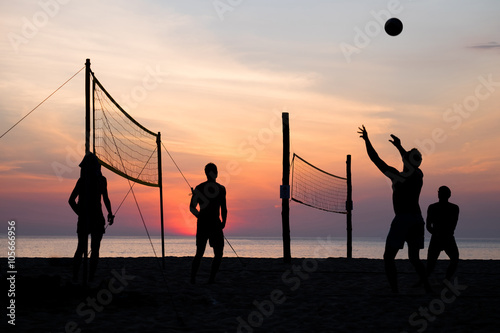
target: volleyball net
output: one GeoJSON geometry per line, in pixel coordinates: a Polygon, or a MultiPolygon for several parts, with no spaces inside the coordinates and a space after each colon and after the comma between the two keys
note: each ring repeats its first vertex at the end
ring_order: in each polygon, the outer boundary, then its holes
{"type": "MultiPolygon", "coordinates": [[[[90,67],[90,59],[86,59],[85,94],[86,98],[85,113],[86,153],[90,151],[91,141],[92,139],[92,149],[102,166],[128,180],[130,188],[114,213],[115,215],[131,192],[154,253],[157,257],[148,229],[133,188],[136,183],[159,188],[161,241],[162,247],[162,265],[164,269],[164,259],[165,255],[162,176],[161,149],[161,132],[155,133],[143,126],[122,108],[96,77],[90,67]]],[[[86,251],[83,259],[87,259],[86,251]]]]}
{"type": "Polygon", "coordinates": [[[315,166],[296,154],[294,152],[291,164],[292,168],[291,194],[290,198],[294,201],[311,207],[329,212],[347,214],[347,178],[334,175],[323,170],[315,166]]]}
{"type": "Polygon", "coordinates": [[[93,90],[93,117],[94,121],[93,140],[94,152],[103,166],[125,178],[141,184],[159,187],[160,171],[158,165],[159,135],[147,129],[130,116],[113,98],[106,90],[92,72],[93,90]]]}
{"type": "Polygon", "coordinates": [[[283,258],[286,264],[291,262],[290,229],[290,223],[289,219],[290,213],[289,201],[294,201],[298,203],[324,211],[335,213],[345,214],[346,218],[347,244],[347,258],[352,258],[352,211],[353,207],[352,196],[351,155],[347,155],[346,162],[346,177],[338,176],[323,170],[294,153],[290,164],[290,121],[288,112],[282,112],[283,139],[283,173],[282,184],[280,187],[280,197],[282,200],[282,224],[283,246],[283,258]]]}

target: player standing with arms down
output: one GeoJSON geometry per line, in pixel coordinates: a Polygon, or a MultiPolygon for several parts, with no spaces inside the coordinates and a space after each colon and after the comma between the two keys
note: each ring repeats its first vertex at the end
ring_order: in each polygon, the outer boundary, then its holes
{"type": "Polygon", "coordinates": [[[197,221],[196,244],[197,248],[195,256],[192,263],[191,276],[191,284],[195,283],[197,272],[206,247],[207,239],[211,247],[213,247],[214,254],[209,281],[209,283],[213,283],[221,262],[223,254],[224,242],[223,230],[226,224],[227,216],[226,193],[225,187],[216,182],[218,171],[216,165],[212,163],[208,163],[205,167],[205,173],[207,177],[207,181],[200,184],[193,190],[193,195],[190,204],[190,210],[193,215],[197,217],[197,221]],[[199,206],[199,211],[196,207],[199,206]]]}
{"type": "Polygon", "coordinates": [[[68,201],[72,209],[78,216],[77,232],[78,236],[78,243],[73,262],[73,280],[77,282],[79,269],[82,259],[87,247],[88,239],[88,235],[91,234],[91,251],[89,275],[89,281],[93,280],[96,270],[99,257],[100,244],[105,230],[105,219],[102,211],[101,198],[108,212],[107,220],[111,226],[114,222],[114,214],[113,216],[107,189],[107,179],[102,175],[101,166],[97,158],[94,154],[89,152],[85,156],[79,166],[81,167],[81,175],[76,184],[72,192],[68,201]]]}
{"type": "Polygon", "coordinates": [[[459,259],[459,251],[455,240],[454,233],[458,220],[460,207],[448,201],[451,196],[451,190],[446,186],[441,186],[438,190],[439,202],[429,205],[427,213],[427,222],[426,226],[428,231],[432,234],[428,249],[427,262],[427,274],[430,275],[433,271],[441,251],[444,251],[450,257],[450,262],[446,272],[446,279],[450,280],[457,268],[459,259]]]}

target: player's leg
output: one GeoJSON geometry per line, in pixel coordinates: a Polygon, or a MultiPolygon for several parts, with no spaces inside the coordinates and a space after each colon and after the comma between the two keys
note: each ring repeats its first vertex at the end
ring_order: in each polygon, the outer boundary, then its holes
{"type": "Polygon", "coordinates": [[[432,291],[429,283],[427,277],[426,270],[424,265],[420,259],[419,255],[420,247],[415,245],[416,244],[408,243],[408,256],[411,263],[414,267],[419,277],[420,281],[420,282],[424,287],[427,292],[431,292],[432,291]]]}
{"type": "Polygon", "coordinates": [[[103,235],[102,233],[92,233],[91,236],[91,252],[89,272],[89,280],[92,281],[94,277],[96,270],[99,257],[100,246],[103,235]]]}
{"type": "Polygon", "coordinates": [[[440,241],[436,237],[432,236],[429,245],[427,256],[427,266],[426,273],[429,277],[434,270],[439,256],[441,251],[440,241]]]}
{"type": "Polygon", "coordinates": [[[384,255],[383,256],[386,275],[391,289],[394,293],[398,293],[397,270],[395,260],[398,251],[404,247],[405,236],[406,232],[405,228],[405,224],[401,217],[396,216],[393,220],[386,240],[384,255]]]}
{"type": "Polygon", "coordinates": [[[216,232],[212,237],[213,238],[209,241],[213,247],[214,254],[214,258],[212,262],[211,272],[210,276],[209,283],[213,283],[215,281],[215,277],[219,269],[222,259],[223,255],[224,241],[224,237],[221,229],[220,232],[216,232]]]}
{"type": "Polygon", "coordinates": [[[209,238],[204,235],[199,233],[197,233],[196,240],[196,245],[197,247],[195,256],[192,262],[191,273],[191,283],[194,284],[196,279],[196,275],[206,248],[206,243],[208,239],[209,238]]]}
{"type": "Polygon", "coordinates": [[[430,285],[427,278],[426,270],[425,266],[420,259],[420,249],[424,249],[424,233],[425,235],[424,223],[420,216],[418,217],[411,226],[409,230],[406,238],[408,246],[408,254],[409,260],[414,267],[419,277],[421,283],[424,287],[427,292],[432,292],[430,285]]]}
{"type": "Polygon", "coordinates": [[[85,242],[88,242],[88,236],[82,232],[78,233],[78,243],[77,248],[74,255],[73,262],[73,281],[77,282],[78,278],[78,274],[79,270],[85,250],[85,242]]]}
{"type": "Polygon", "coordinates": [[[446,272],[446,279],[449,281],[456,271],[458,265],[459,257],[459,251],[454,237],[452,237],[446,245],[445,249],[445,253],[449,256],[450,260],[450,262],[446,272]]]}
{"type": "Polygon", "coordinates": [[[392,292],[397,293],[399,292],[398,288],[397,277],[397,270],[395,260],[395,258],[399,250],[399,249],[386,244],[386,245],[383,257],[385,270],[388,281],[391,288],[392,292]]]}

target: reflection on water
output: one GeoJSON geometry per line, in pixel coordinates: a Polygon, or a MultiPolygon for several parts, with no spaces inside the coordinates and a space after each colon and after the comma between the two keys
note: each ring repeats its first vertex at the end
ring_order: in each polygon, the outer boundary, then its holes
{"type": "MultiPolygon", "coordinates": [[[[16,238],[16,257],[72,257],[76,248],[77,241],[76,237],[48,237],[44,236],[20,237],[16,238]]],[[[147,237],[105,236],[101,246],[100,257],[145,257],[161,256],[161,242],[158,236],[153,239],[153,248],[147,237]]],[[[319,238],[293,238],[291,245],[292,257],[322,258],[331,257],[346,257],[346,238],[317,237],[319,238]]],[[[278,238],[228,238],[239,257],[259,257],[278,258],[283,256],[282,241],[278,238]]],[[[459,247],[461,259],[495,259],[500,260],[500,239],[456,239],[459,247]]],[[[368,237],[353,239],[353,258],[364,258],[381,259],[384,251],[384,238],[368,237]]],[[[165,242],[165,256],[193,256],[195,251],[195,237],[166,237],[165,242]]],[[[231,257],[236,256],[230,247],[226,243],[224,256],[231,257]]],[[[0,248],[7,249],[7,237],[0,237],[0,248]]],[[[406,248],[399,253],[397,258],[407,259],[407,252],[406,248]]],[[[425,259],[427,251],[428,238],[424,248],[421,252],[421,258],[425,259]]],[[[212,256],[211,248],[207,246],[206,256],[212,256]]],[[[0,257],[6,257],[6,251],[1,251],[0,257]]],[[[447,256],[443,252],[439,258],[443,259],[447,256]]]]}

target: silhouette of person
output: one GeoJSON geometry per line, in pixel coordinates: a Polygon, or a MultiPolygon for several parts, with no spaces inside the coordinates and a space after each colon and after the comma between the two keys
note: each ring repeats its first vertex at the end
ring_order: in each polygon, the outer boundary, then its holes
{"type": "Polygon", "coordinates": [[[105,230],[105,221],[102,210],[101,201],[101,196],[108,213],[108,221],[111,226],[114,221],[114,215],[112,214],[111,205],[108,195],[106,178],[101,174],[101,166],[97,158],[94,154],[89,152],[85,156],[79,166],[81,167],[81,174],[68,200],[71,207],[78,216],[77,232],[78,236],[78,243],[73,262],[73,280],[77,282],[79,268],[88,243],[88,235],[91,234],[91,254],[89,268],[89,280],[92,281],[94,277],[99,257],[100,244],[105,230]],[[75,200],[78,196],[78,202],[75,200]]]}
{"type": "Polygon", "coordinates": [[[395,262],[395,258],[400,248],[403,249],[405,241],[408,246],[408,256],[426,290],[430,292],[430,287],[428,283],[424,265],[421,261],[419,255],[419,251],[424,248],[424,224],[419,204],[419,197],[423,183],[423,174],[419,167],[422,161],[422,157],[419,151],[414,148],[407,152],[402,146],[400,139],[394,135],[391,135],[392,140],[389,140],[400,152],[404,166],[402,173],[393,167],[388,165],[380,158],[369,140],[367,131],[363,125],[358,132],[365,142],[368,155],[371,160],[383,174],[391,180],[392,184],[392,199],[395,216],[391,224],[386,240],[384,256],[385,271],[391,288],[394,293],[398,293],[397,270],[395,262]]]}
{"type": "Polygon", "coordinates": [[[216,182],[218,171],[216,165],[212,163],[208,163],[205,167],[205,173],[208,181],[199,184],[193,191],[190,206],[190,212],[197,217],[196,247],[196,254],[192,262],[191,277],[191,283],[194,284],[196,279],[196,275],[205,251],[207,239],[214,252],[214,256],[211,268],[209,283],[213,283],[221,262],[223,254],[224,242],[223,230],[226,224],[227,216],[226,193],[225,187],[216,182]],[[199,206],[199,211],[196,207],[199,206]]]}
{"type": "Polygon", "coordinates": [[[426,228],[432,236],[429,245],[427,259],[427,274],[430,275],[433,271],[441,251],[445,251],[450,259],[450,262],[446,272],[446,279],[450,280],[457,268],[459,259],[459,251],[455,240],[454,233],[458,221],[459,213],[459,206],[448,201],[451,195],[451,190],[446,186],[441,186],[438,190],[438,194],[439,202],[429,205],[427,212],[426,228]]]}

